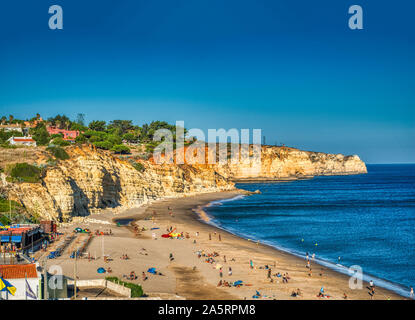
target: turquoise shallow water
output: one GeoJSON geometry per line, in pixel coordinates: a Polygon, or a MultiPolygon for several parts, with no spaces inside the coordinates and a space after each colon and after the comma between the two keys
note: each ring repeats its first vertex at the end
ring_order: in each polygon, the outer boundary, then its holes
{"type": "Polygon", "coordinates": [[[318,177],[308,180],[275,183],[239,184],[238,187],[253,191],[259,189],[261,194],[214,202],[212,206],[206,208],[206,212],[213,218],[211,223],[241,236],[258,240],[287,251],[300,255],[315,253],[316,257],[320,262],[340,271],[347,273],[347,267],[358,265],[362,267],[366,279],[373,279],[378,285],[392,289],[406,296],[411,286],[415,286],[415,165],[368,165],[368,174],[364,175],[318,177]]]}

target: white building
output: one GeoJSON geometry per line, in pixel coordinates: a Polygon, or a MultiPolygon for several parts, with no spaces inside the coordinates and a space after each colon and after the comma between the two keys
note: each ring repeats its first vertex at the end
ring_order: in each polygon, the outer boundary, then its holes
{"type": "Polygon", "coordinates": [[[22,127],[18,124],[10,124],[8,125],[0,125],[0,130],[4,130],[6,132],[11,132],[16,131],[21,133],[23,132],[22,127]]]}
{"type": "Polygon", "coordinates": [[[8,292],[4,291],[0,291],[0,299],[10,300],[39,300],[40,296],[39,291],[41,283],[41,274],[37,270],[37,264],[13,264],[9,265],[0,265],[0,276],[6,280],[17,289],[14,296],[8,292]],[[33,292],[37,299],[33,299],[30,293],[26,298],[26,292],[33,292]]]}
{"type": "Polygon", "coordinates": [[[12,137],[7,140],[10,144],[11,145],[15,145],[32,146],[36,146],[36,142],[32,137],[28,136],[29,137],[12,137]]]}

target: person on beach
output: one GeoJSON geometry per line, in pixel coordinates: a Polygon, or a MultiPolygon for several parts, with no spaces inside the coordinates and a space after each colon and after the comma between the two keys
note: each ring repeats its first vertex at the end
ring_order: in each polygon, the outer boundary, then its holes
{"type": "Polygon", "coordinates": [[[410,289],[410,297],[413,298],[414,298],[414,291],[412,286],[410,289]]]}
{"type": "Polygon", "coordinates": [[[306,252],[306,260],[309,260],[309,254],[310,253],[306,252]]]}
{"type": "Polygon", "coordinates": [[[223,271],[221,267],[220,269],[220,278],[224,277],[223,276],[223,271]]]}
{"type": "Polygon", "coordinates": [[[374,286],[372,287],[371,288],[369,292],[369,294],[371,298],[372,301],[375,293],[375,287],[374,286]]]}
{"type": "Polygon", "coordinates": [[[219,241],[221,241],[221,234],[219,234],[219,241]]]}
{"type": "Polygon", "coordinates": [[[313,253],[312,258],[313,262],[315,258],[315,253],[313,253]]]}
{"type": "Polygon", "coordinates": [[[233,268],[229,267],[228,275],[231,276],[232,274],[232,269],[233,268]]]}
{"type": "Polygon", "coordinates": [[[371,290],[372,287],[374,287],[374,283],[373,280],[370,280],[369,285],[371,290]]]}
{"type": "Polygon", "coordinates": [[[271,270],[269,267],[268,272],[267,278],[271,279],[271,270]]]}
{"type": "Polygon", "coordinates": [[[226,260],[226,256],[224,254],[224,263],[228,262],[226,260]]]}
{"type": "Polygon", "coordinates": [[[170,261],[173,261],[174,259],[173,255],[174,254],[170,253],[169,258],[170,261]]]}
{"type": "Polygon", "coordinates": [[[145,273],[146,272],[142,272],[142,280],[145,281],[148,279],[148,278],[145,273]]]}
{"type": "Polygon", "coordinates": [[[253,269],[253,262],[254,261],[250,260],[250,268],[253,269]]]}
{"type": "Polygon", "coordinates": [[[209,234],[209,240],[211,240],[212,239],[211,234],[210,232],[209,234]]]}

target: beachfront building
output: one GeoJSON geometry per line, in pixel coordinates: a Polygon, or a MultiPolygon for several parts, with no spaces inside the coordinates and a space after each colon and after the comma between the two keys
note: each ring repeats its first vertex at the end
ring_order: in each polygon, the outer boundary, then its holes
{"type": "Polygon", "coordinates": [[[79,136],[80,132],[79,131],[71,130],[60,129],[56,127],[50,126],[46,128],[48,129],[47,130],[50,135],[57,134],[61,134],[63,135],[63,139],[69,141],[75,141],[75,139],[79,136]]]}
{"type": "Polygon", "coordinates": [[[6,290],[0,292],[0,299],[9,300],[38,300],[40,296],[39,292],[41,287],[41,275],[37,268],[37,264],[7,264],[5,265],[0,265],[0,277],[8,281],[12,286],[16,288],[14,295],[13,295],[6,290]]]}
{"type": "Polygon", "coordinates": [[[37,250],[41,247],[43,240],[45,239],[45,235],[42,229],[39,225],[27,224],[16,224],[18,225],[6,226],[2,226],[0,229],[0,244],[3,251],[11,251],[18,250],[22,252],[33,252],[37,250]]]}
{"type": "Polygon", "coordinates": [[[36,146],[36,141],[30,136],[26,136],[28,137],[12,137],[7,140],[10,144],[11,145],[31,146],[37,147],[36,146]]]}

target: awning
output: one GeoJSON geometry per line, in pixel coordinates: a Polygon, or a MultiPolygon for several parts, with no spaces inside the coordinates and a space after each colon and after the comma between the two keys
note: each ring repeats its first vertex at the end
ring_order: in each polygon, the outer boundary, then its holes
{"type": "Polygon", "coordinates": [[[18,236],[12,236],[11,239],[12,242],[16,242],[20,243],[22,240],[22,236],[20,235],[18,236]]]}

